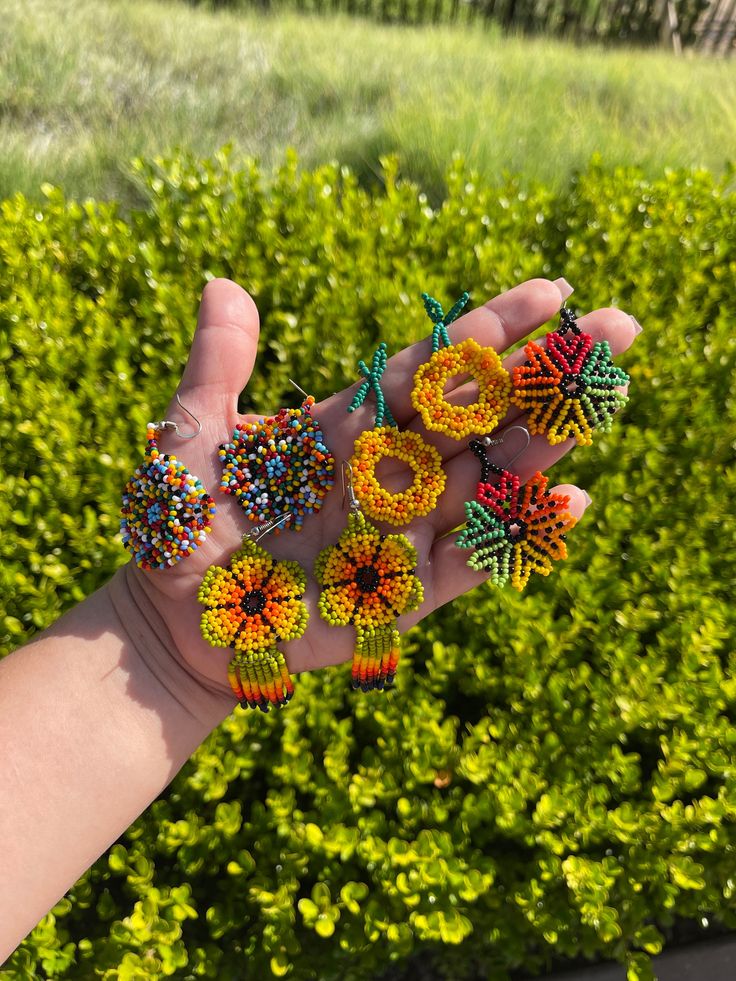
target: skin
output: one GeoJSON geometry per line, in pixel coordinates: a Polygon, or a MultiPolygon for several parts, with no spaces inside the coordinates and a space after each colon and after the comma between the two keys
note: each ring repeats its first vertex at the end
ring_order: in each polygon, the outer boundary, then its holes
{"type": "MultiPolygon", "coordinates": [[[[171,570],[135,573],[180,652],[165,685],[154,676],[136,647],[134,626],[117,618],[105,586],[29,644],[0,662],[0,836],[4,877],[0,889],[0,963],[60,897],[162,791],[204,739],[236,706],[225,675],[230,652],[210,647],[200,636],[197,590],[208,565],[226,565],[247,526],[236,499],[216,493],[217,514],[206,545],[171,570]],[[195,712],[186,696],[194,680],[213,684],[223,697],[207,696],[195,712]]],[[[237,423],[258,418],[238,415],[236,403],[256,363],[259,327],[256,305],[242,288],[227,280],[213,280],[204,290],[193,345],[178,391],[182,403],[203,423],[199,437],[185,442],[170,432],[160,436],[160,449],[177,455],[211,492],[220,485],[218,446],[229,439],[237,423]]],[[[399,425],[419,432],[442,453],[448,484],[433,513],[400,529],[415,545],[425,598],[419,610],[399,620],[402,633],[441,605],[483,582],[485,576],[467,567],[467,552],[454,546],[455,530],[464,520],[463,502],[473,499],[479,474],[477,461],[463,442],[425,431],[410,402],[413,374],[432,352],[428,338],[391,358],[383,378],[384,394],[399,425]]],[[[292,675],[352,659],[354,629],[327,626],[316,609],[319,591],[311,572],[318,551],[336,542],[347,515],[339,489],[328,496],[320,513],[307,518],[302,532],[268,536],[260,542],[278,558],[296,559],[308,572],[309,626],[301,639],[282,646],[292,675]]],[[[570,290],[565,283],[538,279],[524,283],[468,313],[448,329],[453,342],[470,336],[502,353],[555,316],[570,290]]],[[[372,422],[371,407],[347,414],[358,383],[316,405],[313,411],[337,462],[351,457],[355,439],[372,422]]],[[[514,456],[513,469],[525,481],[538,470],[546,471],[575,445],[573,440],[551,447],[543,437],[532,437],[527,448],[515,430],[489,454],[501,466],[514,456]]],[[[600,309],[580,319],[580,326],[598,340],[607,339],[615,356],[629,348],[639,330],[630,316],[614,309],[600,309]]],[[[582,489],[564,484],[552,489],[570,496],[570,512],[580,519],[589,500],[582,489]]],[[[191,432],[192,423],[173,398],[165,417],[191,432]]],[[[389,466],[380,477],[392,490],[401,486],[403,475],[389,466]]],[[[500,427],[502,433],[524,421],[519,410],[512,409],[500,427]]],[[[460,381],[452,400],[472,401],[473,387],[460,381]]],[[[504,359],[507,370],[525,359],[521,350],[504,359]]]]}

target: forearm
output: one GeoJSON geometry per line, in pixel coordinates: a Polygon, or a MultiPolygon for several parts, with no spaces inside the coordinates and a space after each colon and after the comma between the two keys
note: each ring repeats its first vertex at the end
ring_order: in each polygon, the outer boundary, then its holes
{"type": "Polygon", "coordinates": [[[0,662],[0,837],[2,852],[0,890],[0,964],[52,906],[166,786],[206,736],[231,712],[234,703],[224,695],[202,690],[165,646],[165,628],[157,623],[159,637],[144,635],[151,625],[142,616],[123,570],[115,579],[62,618],[35,641],[0,662]]]}

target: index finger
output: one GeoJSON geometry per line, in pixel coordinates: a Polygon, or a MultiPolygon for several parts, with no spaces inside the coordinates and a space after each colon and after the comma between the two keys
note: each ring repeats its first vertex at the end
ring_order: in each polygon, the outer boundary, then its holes
{"type": "MultiPolygon", "coordinates": [[[[492,346],[499,354],[554,317],[571,291],[564,280],[533,279],[521,284],[494,298],[460,318],[447,329],[453,344],[472,337],[482,346],[492,346]]],[[[389,359],[382,380],[382,387],[389,407],[399,427],[407,426],[417,413],[410,399],[414,376],[419,367],[427,361],[432,353],[430,336],[406,348],[389,359]]],[[[324,401],[319,408],[319,417],[326,426],[339,421],[342,436],[351,444],[366,428],[364,412],[371,412],[369,407],[347,416],[347,409],[359,386],[359,382],[324,401]]],[[[366,352],[367,359],[371,352],[366,352]]]]}

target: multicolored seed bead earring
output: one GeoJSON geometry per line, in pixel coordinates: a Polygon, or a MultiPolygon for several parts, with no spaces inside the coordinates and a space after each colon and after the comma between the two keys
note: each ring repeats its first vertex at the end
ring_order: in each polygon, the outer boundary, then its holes
{"type": "Polygon", "coordinates": [[[355,441],[351,467],[354,491],[365,513],[375,520],[399,526],[409,523],[413,518],[426,515],[433,510],[446,484],[446,475],[442,467],[442,459],[437,449],[424,440],[418,432],[399,430],[387,404],[381,388],[380,380],[386,366],[386,345],[382,342],[374,355],[371,370],[361,360],[358,367],[365,378],[347,411],[351,413],[362,405],[370,391],[375,392],[377,409],[374,429],[366,430],[355,441]],[[391,493],[376,478],[376,468],[383,458],[395,458],[407,463],[413,474],[412,484],[405,490],[391,493]]]}
{"type": "Polygon", "coordinates": [[[276,521],[286,521],[286,515],[243,536],[243,546],[231,556],[228,567],[211,566],[206,572],[198,592],[198,599],[206,608],[200,620],[201,634],[213,647],[231,647],[237,652],[228,665],[228,681],[242,708],[258,708],[266,712],[273,706],[283,707],[292,697],[294,689],[283,654],[275,645],[301,637],[307,627],[308,611],[302,600],[306,587],[306,574],[296,561],[276,561],[258,542],[267,532],[274,529],[276,521]]]}
{"type": "Polygon", "coordinates": [[[307,396],[299,409],[281,409],[275,417],[262,418],[256,423],[246,423],[235,428],[231,442],[220,446],[219,454],[224,466],[220,490],[236,497],[251,522],[269,523],[282,516],[288,516],[289,526],[299,532],[307,515],[317,513],[334,482],[334,459],[325,444],[322,432],[312,415],[315,397],[307,396]]]}
{"type": "Polygon", "coordinates": [[[565,535],[577,522],[569,513],[569,496],[546,491],[548,479],[539,471],[523,486],[519,477],[508,470],[492,463],[487,457],[487,447],[501,444],[502,440],[472,440],[468,446],[481,462],[481,477],[474,500],[465,504],[467,525],[455,540],[458,547],[475,549],[466,564],[471,568],[489,573],[492,583],[503,586],[509,579],[516,590],[522,591],[533,572],[546,576],[551,572],[553,561],[567,558],[565,535]],[[490,483],[491,473],[499,477],[498,483],[490,483]]]}
{"type": "MultiPolygon", "coordinates": [[[[319,608],[322,618],[334,626],[354,625],[356,633],[352,670],[352,687],[364,691],[388,688],[393,685],[400,654],[400,639],[396,624],[398,616],[417,609],[423,600],[423,586],[416,574],[416,551],[403,534],[382,535],[364,516],[349,479],[345,488],[350,500],[350,512],[347,525],[336,544],[321,551],[314,566],[315,577],[322,588],[319,600],[319,608]]],[[[343,478],[345,482],[345,466],[350,474],[350,463],[343,467],[343,478]]]]}
{"type": "Polygon", "coordinates": [[[440,432],[456,440],[489,433],[498,425],[508,409],[511,386],[510,377],[493,347],[481,347],[472,337],[452,345],[446,327],[459,316],[469,299],[469,294],[465,291],[448,313],[444,314],[441,305],[426,293],[422,294],[427,313],[434,324],[432,339],[432,356],[415,373],[411,402],[428,429],[440,432]],[[445,387],[450,377],[468,373],[478,383],[478,400],[467,406],[448,402],[445,396],[445,387]]]}
{"type": "Polygon", "coordinates": [[[558,444],[573,436],[579,445],[591,445],[593,430],[607,432],[611,430],[613,416],[629,399],[616,388],[628,384],[630,379],[627,373],[612,363],[612,355],[608,341],[593,342],[592,336],[578,328],[574,312],[562,306],[559,329],[545,336],[546,347],[532,340],[524,347],[528,361],[513,370],[513,388],[511,402],[529,412],[528,425],[531,434],[545,435],[550,444],[558,444]]]}
{"type": "Polygon", "coordinates": [[[131,553],[136,564],[144,570],[165,569],[183,560],[205,542],[216,509],[213,501],[198,478],[192,475],[175,456],[161,453],[158,447],[157,437],[160,432],[172,429],[180,439],[192,439],[201,433],[201,423],[182,404],[177,393],[176,398],[181,408],[194,419],[198,427],[196,433],[182,434],[177,423],[167,420],[149,423],[147,427],[147,449],[144,461],[129,479],[123,490],[120,527],[123,544],[131,553]]]}

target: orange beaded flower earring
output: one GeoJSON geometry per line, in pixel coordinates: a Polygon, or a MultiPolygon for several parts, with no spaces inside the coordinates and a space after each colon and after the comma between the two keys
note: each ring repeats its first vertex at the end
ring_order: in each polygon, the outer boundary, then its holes
{"type": "Polygon", "coordinates": [[[351,413],[362,405],[371,389],[375,393],[377,407],[375,427],[362,433],[355,441],[351,467],[354,491],[364,511],[373,519],[398,526],[409,523],[413,518],[430,514],[446,484],[446,477],[439,452],[416,432],[399,430],[387,404],[381,388],[380,380],[386,366],[386,345],[382,342],[374,355],[371,370],[360,360],[359,367],[365,378],[347,411],[351,413]],[[408,464],[413,474],[413,482],[406,490],[392,493],[378,481],[375,468],[383,458],[398,459],[408,464]]]}
{"type": "MultiPolygon", "coordinates": [[[[533,572],[547,577],[552,570],[553,561],[567,558],[565,535],[576,524],[576,520],[569,512],[569,496],[547,491],[548,478],[538,471],[523,486],[519,476],[491,462],[487,454],[488,447],[502,443],[505,438],[491,439],[470,441],[469,447],[481,463],[481,478],[477,488],[476,499],[465,504],[467,525],[456,539],[457,547],[474,549],[467,562],[468,567],[489,573],[493,584],[503,585],[510,580],[513,587],[522,591],[533,572]],[[492,483],[493,475],[499,479],[492,483]]],[[[506,431],[521,429],[530,438],[525,427],[515,426],[506,431]]]]}
{"type": "Polygon", "coordinates": [[[364,691],[387,688],[393,685],[399,657],[400,638],[396,625],[397,616],[417,609],[423,600],[423,586],[415,572],[417,558],[415,549],[403,534],[382,535],[365,517],[354,494],[351,479],[345,484],[345,467],[351,477],[351,464],[345,464],[343,470],[344,489],[350,498],[350,512],[347,526],[336,543],[319,552],[314,569],[315,576],[322,589],[319,600],[320,615],[332,626],[354,625],[356,631],[356,641],[353,655],[352,687],[364,691]]]}
{"type": "Polygon", "coordinates": [[[544,337],[544,346],[531,340],[525,347],[527,362],[514,368],[512,402],[523,410],[529,411],[528,426],[532,434],[545,435],[549,443],[555,445],[573,437],[579,445],[592,445],[594,431],[610,432],[614,415],[629,399],[617,389],[629,384],[629,375],[613,363],[611,350],[607,341],[594,342],[593,337],[578,326],[574,312],[564,306],[560,312],[560,327],[544,337]]]}
{"type": "Polygon", "coordinates": [[[429,360],[419,368],[414,377],[414,386],[411,397],[413,406],[421,416],[426,427],[458,440],[474,435],[484,435],[496,428],[508,409],[511,386],[509,374],[503,367],[500,357],[492,347],[481,347],[472,337],[452,345],[446,327],[456,320],[469,300],[469,294],[465,291],[448,313],[444,314],[441,305],[426,293],[422,294],[427,313],[434,324],[432,339],[432,354],[429,360]],[[459,374],[469,374],[477,382],[479,391],[477,400],[468,406],[450,403],[445,397],[445,387],[449,379],[459,374]]]}
{"type": "Polygon", "coordinates": [[[232,555],[226,568],[213,565],[208,568],[198,592],[198,599],[206,608],[201,617],[200,626],[203,637],[214,647],[232,647],[236,653],[228,667],[228,681],[242,708],[259,708],[266,713],[272,705],[283,707],[292,697],[294,689],[283,654],[276,645],[302,636],[307,626],[308,612],[302,600],[306,587],[306,576],[301,566],[295,561],[276,561],[258,542],[265,534],[286,519],[285,515],[243,536],[243,546],[232,555]]]}

